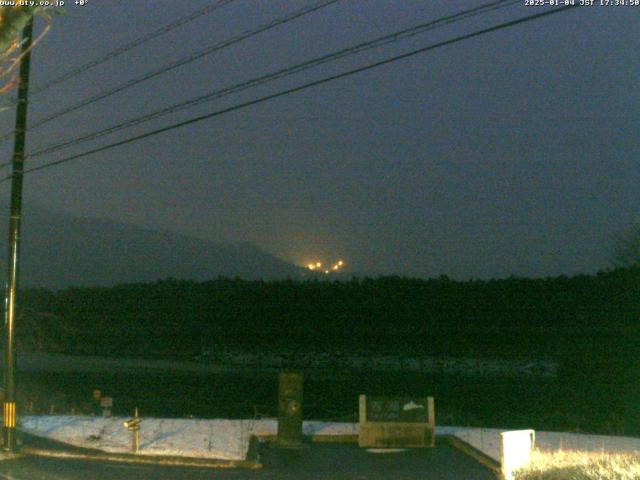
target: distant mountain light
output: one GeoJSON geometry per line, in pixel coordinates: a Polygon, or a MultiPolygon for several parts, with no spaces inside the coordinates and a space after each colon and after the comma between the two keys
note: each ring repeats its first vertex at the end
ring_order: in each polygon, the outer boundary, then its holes
{"type": "Polygon", "coordinates": [[[344,262],[341,260],[336,261],[330,268],[322,270],[322,262],[310,263],[307,266],[308,269],[312,271],[322,272],[325,274],[336,273],[344,267],[344,262]]]}

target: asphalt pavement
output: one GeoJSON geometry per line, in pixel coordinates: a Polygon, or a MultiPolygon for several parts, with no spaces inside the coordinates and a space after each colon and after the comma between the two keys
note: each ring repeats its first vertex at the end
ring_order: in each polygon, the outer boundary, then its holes
{"type": "Polygon", "coordinates": [[[354,480],[359,479],[428,480],[492,480],[496,478],[493,473],[442,440],[432,449],[415,449],[392,453],[374,453],[350,444],[311,444],[299,449],[280,449],[268,444],[260,445],[260,459],[263,467],[255,470],[237,469],[212,469],[133,464],[125,464],[27,456],[11,460],[0,461],[0,480],[111,480],[134,479],[147,480],[254,479],[293,479],[300,480],[309,479],[354,480]]]}

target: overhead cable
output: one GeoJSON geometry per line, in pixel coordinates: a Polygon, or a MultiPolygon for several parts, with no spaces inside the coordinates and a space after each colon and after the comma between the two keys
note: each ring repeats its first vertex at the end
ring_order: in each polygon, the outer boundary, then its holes
{"type": "Polygon", "coordinates": [[[211,91],[207,93],[138,117],[124,121],[101,130],[79,136],[73,139],[45,147],[29,154],[28,157],[32,158],[57,151],[107,135],[183,110],[195,107],[200,104],[299,73],[308,69],[371,49],[379,47],[406,39],[424,32],[445,26],[478,15],[487,13],[498,8],[503,8],[520,2],[520,0],[500,0],[424,23],[365,42],[305,61],[228,87],[211,91]]]}
{"type": "MultiPolygon", "coordinates": [[[[576,7],[578,5],[570,5],[551,9],[540,13],[531,15],[459,36],[398,55],[357,68],[275,93],[202,115],[139,135],[134,136],[109,144],[24,170],[24,174],[31,173],[50,168],[98,153],[154,136],[183,127],[251,106],[288,95],[366,71],[386,65],[437,49],[483,35],[563,12],[576,7]]],[[[1,178],[0,183],[9,180],[12,176],[1,178]]]]}

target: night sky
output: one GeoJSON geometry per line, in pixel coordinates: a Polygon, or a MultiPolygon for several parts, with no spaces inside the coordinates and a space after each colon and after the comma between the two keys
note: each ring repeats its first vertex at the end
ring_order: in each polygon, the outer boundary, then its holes
{"type": "MultiPolygon", "coordinates": [[[[492,33],[85,158],[25,176],[25,202],[82,217],[96,217],[218,241],[248,242],[295,264],[343,259],[351,271],[430,277],[444,274],[457,279],[590,273],[609,267],[614,237],[639,220],[640,164],[640,7],[598,6],[579,8],[492,33]]],[[[317,12],[283,25],[58,119],[27,134],[27,151],[33,151],[332,51],[482,4],[474,1],[374,0],[342,0],[317,12]]],[[[30,99],[29,118],[31,123],[68,105],[313,2],[309,0],[238,0],[30,99]]],[[[68,2],[64,15],[53,17],[51,31],[33,51],[31,86],[37,88],[69,70],[215,1],[174,1],[89,0],[83,8],[68,2]]],[[[174,114],[58,153],[26,160],[33,166],[307,82],[509,20],[544,11],[544,7],[527,7],[522,3],[457,23],[174,114]]],[[[14,113],[12,107],[0,113],[2,133],[13,129],[14,113]]],[[[10,159],[11,141],[2,145],[3,158],[10,159]]],[[[9,183],[0,186],[7,200],[9,183]]],[[[37,31],[47,23],[38,17],[37,31]]]]}

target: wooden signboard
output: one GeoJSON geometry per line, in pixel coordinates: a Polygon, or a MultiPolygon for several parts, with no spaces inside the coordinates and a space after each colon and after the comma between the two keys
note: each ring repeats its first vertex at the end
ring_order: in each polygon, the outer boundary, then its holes
{"type": "Polygon", "coordinates": [[[399,397],[395,398],[383,397],[369,397],[360,394],[360,422],[359,445],[363,447],[386,447],[390,448],[405,447],[433,447],[435,439],[435,425],[434,402],[433,397],[399,397]]]}

